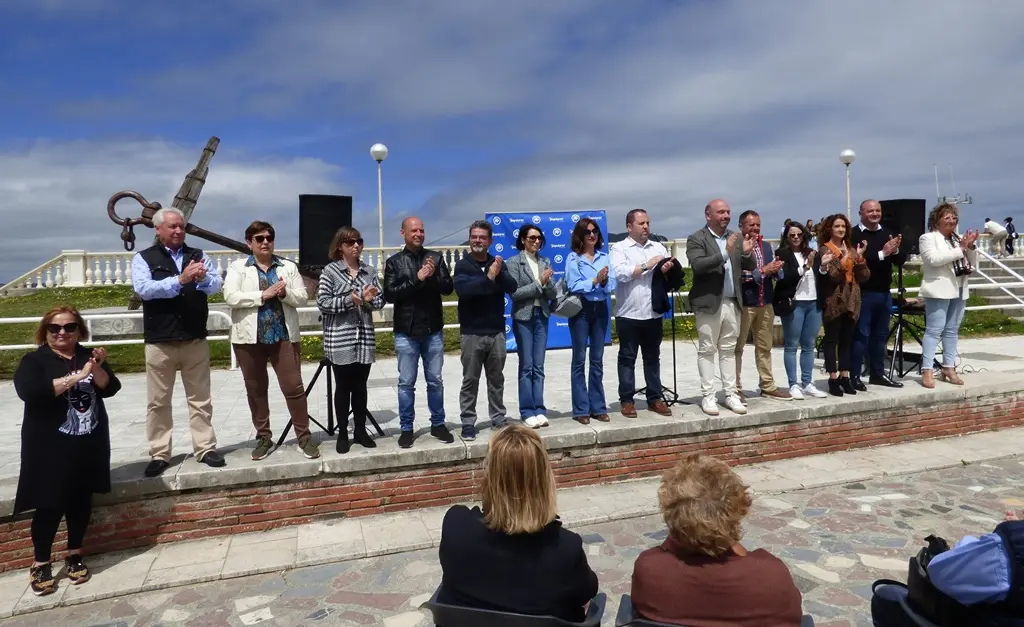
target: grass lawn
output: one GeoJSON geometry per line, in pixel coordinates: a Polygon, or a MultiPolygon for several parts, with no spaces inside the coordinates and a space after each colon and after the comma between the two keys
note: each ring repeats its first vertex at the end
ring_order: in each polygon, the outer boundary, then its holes
{"type": "MultiPolygon", "coordinates": [[[[132,293],[128,285],[85,288],[60,288],[46,289],[24,296],[0,298],[0,318],[39,316],[56,304],[70,304],[81,310],[126,305],[132,293]]],[[[1024,334],[1024,323],[1018,322],[995,310],[968,313],[961,328],[962,336],[979,336],[1024,334]]],[[[109,358],[119,372],[140,372],[145,370],[143,345],[108,346],[109,358]]],[[[0,345],[31,344],[36,324],[0,324],[0,345]]],[[[0,379],[10,379],[25,351],[0,351],[0,379]]],[[[214,367],[228,367],[230,360],[229,344],[225,341],[211,342],[211,361],[214,367]]],[[[318,361],[322,355],[322,344],[319,337],[304,337],[302,341],[302,356],[306,361],[318,361]]],[[[696,335],[693,317],[677,318],[677,339],[694,339],[696,335]]],[[[376,352],[383,357],[394,356],[394,341],[392,333],[379,333],[376,352]]],[[[457,352],[459,348],[459,334],[457,329],[444,330],[445,348],[449,352],[457,352]]],[[[904,273],[904,287],[920,286],[920,273],[904,273]]],[[[445,324],[457,323],[457,313],[455,307],[445,307],[445,324]]],[[[969,305],[986,305],[986,299],[971,295],[969,305]]],[[[665,319],[663,326],[665,337],[671,337],[671,323],[665,319]]],[[[215,295],[210,302],[223,302],[222,295],[215,295]]],[[[612,326],[613,342],[617,341],[614,322],[612,326]]],[[[688,291],[690,276],[687,272],[687,285],[682,289],[688,291]]]]}

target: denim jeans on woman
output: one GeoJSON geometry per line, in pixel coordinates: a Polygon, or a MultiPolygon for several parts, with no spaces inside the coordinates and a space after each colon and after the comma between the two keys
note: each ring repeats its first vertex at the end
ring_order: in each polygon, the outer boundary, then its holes
{"type": "Polygon", "coordinates": [[[431,335],[423,337],[413,337],[403,334],[395,334],[395,347],[398,360],[398,392],[400,427],[402,431],[412,431],[415,415],[415,387],[419,366],[419,361],[422,356],[431,426],[443,425],[445,421],[444,399],[442,373],[444,354],[443,332],[439,331],[431,335]]]}
{"type": "Polygon", "coordinates": [[[922,369],[933,369],[936,351],[941,339],[943,353],[941,366],[951,368],[956,366],[958,334],[960,325],[965,312],[966,301],[960,298],[951,299],[925,298],[925,332],[922,341],[922,369]]]}
{"type": "Polygon", "coordinates": [[[781,317],[784,336],[784,363],[790,388],[798,383],[797,360],[797,350],[800,349],[799,366],[799,385],[804,388],[811,383],[814,365],[816,339],[822,324],[822,315],[815,300],[794,301],[794,309],[790,314],[781,317]]]}
{"type": "Polygon", "coordinates": [[[571,382],[572,413],[574,417],[595,416],[608,413],[603,382],[603,356],[607,332],[610,320],[607,300],[593,301],[584,299],[582,312],[569,320],[569,325],[572,344],[571,382]],[[586,374],[588,342],[590,347],[589,354],[589,385],[586,374]]]}
{"type": "Polygon", "coordinates": [[[548,317],[543,314],[540,307],[534,307],[531,318],[526,321],[513,319],[513,332],[516,340],[519,359],[518,393],[521,416],[523,420],[536,416],[546,414],[543,395],[545,377],[544,367],[548,329],[548,317]]]}

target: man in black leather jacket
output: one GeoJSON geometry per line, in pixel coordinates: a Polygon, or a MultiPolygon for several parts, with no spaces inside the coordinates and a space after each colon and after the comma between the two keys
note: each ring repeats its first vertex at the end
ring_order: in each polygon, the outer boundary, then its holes
{"type": "Polygon", "coordinates": [[[425,232],[422,220],[410,215],[403,220],[401,232],[406,244],[404,249],[387,260],[385,267],[383,294],[385,301],[394,304],[393,326],[399,374],[398,389],[399,413],[401,433],[399,441],[400,448],[411,448],[415,438],[413,429],[414,419],[415,386],[420,357],[423,361],[431,428],[429,434],[445,443],[452,443],[454,438],[445,425],[442,372],[444,353],[442,296],[453,293],[453,282],[447,265],[440,253],[423,248],[425,232]]]}

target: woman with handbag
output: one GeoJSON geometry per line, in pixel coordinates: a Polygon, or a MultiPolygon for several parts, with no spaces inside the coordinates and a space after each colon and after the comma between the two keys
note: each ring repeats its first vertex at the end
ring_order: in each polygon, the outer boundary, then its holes
{"type": "Polygon", "coordinates": [[[548,259],[539,255],[539,250],[543,247],[545,240],[541,229],[533,225],[525,225],[519,231],[516,246],[520,253],[510,258],[507,263],[509,273],[516,283],[518,288],[511,294],[512,306],[511,317],[519,360],[518,394],[522,421],[530,428],[548,427],[543,395],[545,377],[544,368],[551,302],[556,296],[552,267],[548,259]]]}
{"type": "Polygon", "coordinates": [[[870,278],[870,272],[863,257],[866,241],[855,247],[851,243],[851,227],[848,218],[840,213],[824,219],[819,228],[819,253],[815,256],[813,265],[816,278],[817,301],[823,312],[825,336],[823,342],[825,368],[829,375],[829,393],[836,396],[857,394],[850,380],[851,349],[861,304],[860,284],[870,278]]]}
{"type": "Polygon", "coordinates": [[[591,418],[603,422],[610,422],[603,383],[603,357],[605,340],[610,322],[610,298],[615,289],[614,274],[610,272],[608,254],[602,250],[604,242],[600,228],[594,220],[584,217],[578,221],[572,233],[571,252],[566,260],[565,279],[568,292],[580,301],[580,312],[568,319],[572,344],[571,383],[572,411],[573,419],[582,424],[589,424],[591,418]],[[585,373],[588,342],[589,346],[589,384],[585,373]]]}
{"type": "Polygon", "coordinates": [[[816,387],[812,381],[815,352],[815,343],[822,324],[822,313],[817,301],[816,281],[812,269],[817,252],[810,248],[811,232],[799,222],[790,220],[786,223],[776,255],[784,264],[782,278],[777,280],[774,288],[773,305],[774,312],[781,317],[784,339],[784,362],[789,384],[789,390],[793,399],[801,400],[809,396],[815,398],[824,398],[828,395],[816,387]],[[798,374],[797,353],[798,347],[800,351],[798,374]]]}
{"type": "Polygon", "coordinates": [[[958,214],[956,204],[942,203],[931,210],[928,221],[929,232],[919,237],[919,248],[922,261],[922,280],[920,292],[925,304],[925,332],[922,341],[922,387],[934,388],[933,364],[940,339],[942,344],[942,377],[951,384],[963,386],[963,381],[955,371],[959,328],[964,315],[966,303],[969,295],[968,278],[977,262],[976,243],[979,233],[970,230],[962,237],[957,236],[958,214]]]}

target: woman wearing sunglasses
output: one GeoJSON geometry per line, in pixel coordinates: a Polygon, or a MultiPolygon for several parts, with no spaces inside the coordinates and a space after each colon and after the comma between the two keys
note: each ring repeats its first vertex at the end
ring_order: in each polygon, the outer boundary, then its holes
{"type": "Polygon", "coordinates": [[[333,260],[322,272],[317,292],[317,304],[323,315],[323,347],[325,357],[331,362],[336,384],[334,400],[339,432],[336,448],[338,453],[347,453],[350,449],[347,426],[350,407],[354,418],[353,441],[367,448],[374,448],[376,444],[366,431],[367,404],[368,400],[367,382],[371,367],[375,359],[375,335],[372,312],[383,308],[385,304],[376,269],[362,261],[363,240],[358,230],[351,227],[341,227],[334,235],[328,256],[333,260]]]}
{"type": "Polygon", "coordinates": [[[88,581],[91,573],[82,560],[81,547],[91,516],[93,494],[110,492],[110,452],[109,427],[103,399],[115,395],[122,386],[106,361],[104,348],[88,349],[78,342],[88,339],[88,332],[79,311],[69,307],[56,307],[45,313],[35,334],[39,348],[23,358],[14,375],[14,386],[25,407],[22,427],[21,466],[13,514],[35,509],[30,527],[35,559],[30,569],[30,589],[40,597],[56,590],[51,563],[51,551],[61,519],[66,520],[67,548],[64,573],[74,586],[88,581]]]}
{"type": "Polygon", "coordinates": [[[301,371],[299,318],[297,308],[306,305],[308,298],[304,283],[295,262],[274,255],[275,232],[272,225],[263,221],[255,221],[245,230],[245,240],[251,251],[251,256],[232,262],[226,274],[223,288],[225,301],[231,309],[232,323],[230,337],[243,377],[257,441],[251,456],[253,460],[261,460],[269,455],[274,445],[270,423],[268,363],[273,367],[295,431],[298,449],[306,458],[313,459],[320,457],[318,446],[310,434],[307,405],[301,371]]]}

